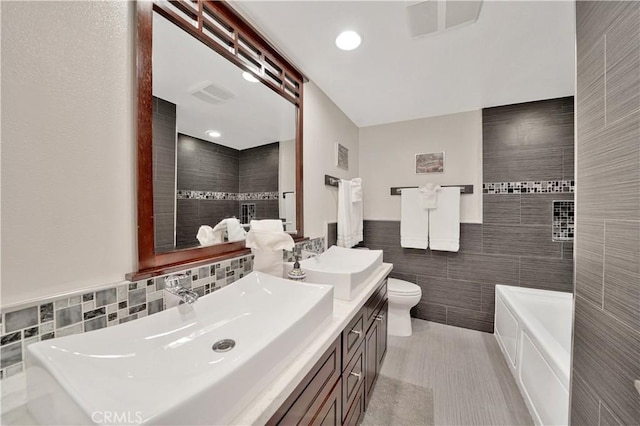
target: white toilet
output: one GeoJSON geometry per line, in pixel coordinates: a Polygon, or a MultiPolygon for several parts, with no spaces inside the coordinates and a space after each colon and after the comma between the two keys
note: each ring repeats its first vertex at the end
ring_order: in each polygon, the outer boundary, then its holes
{"type": "Polygon", "coordinates": [[[420,301],[422,292],[420,286],[406,281],[393,278],[389,278],[387,284],[388,301],[389,305],[388,318],[388,335],[399,336],[411,336],[412,330],[410,315],[410,309],[420,301]]]}

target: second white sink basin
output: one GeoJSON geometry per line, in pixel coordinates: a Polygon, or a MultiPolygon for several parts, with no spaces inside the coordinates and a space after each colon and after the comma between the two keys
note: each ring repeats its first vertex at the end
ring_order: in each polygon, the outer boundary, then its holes
{"type": "MultiPolygon", "coordinates": [[[[334,297],[343,300],[352,300],[360,285],[364,283],[375,270],[383,264],[383,250],[370,250],[352,249],[333,246],[320,255],[300,261],[301,268],[306,272],[306,282],[334,285],[334,297]]],[[[284,269],[286,274],[293,268],[293,263],[287,263],[284,269]]]]}
{"type": "Polygon", "coordinates": [[[239,414],[305,347],[333,316],[333,290],[331,286],[296,283],[257,272],[253,272],[229,286],[201,298],[192,305],[182,305],[132,322],[87,333],[43,341],[29,346],[27,352],[27,385],[30,411],[41,424],[137,424],[141,423],[182,425],[189,424],[226,424],[239,414]],[[223,339],[235,340],[235,347],[226,352],[215,352],[211,346],[223,339]]]}

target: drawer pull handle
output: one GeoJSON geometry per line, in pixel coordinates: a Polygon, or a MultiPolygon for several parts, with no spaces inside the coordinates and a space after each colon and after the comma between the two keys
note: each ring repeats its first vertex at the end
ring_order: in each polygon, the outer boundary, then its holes
{"type": "Polygon", "coordinates": [[[357,380],[360,381],[362,374],[363,373],[356,373],[352,371],[348,374],[355,377],[357,377],[357,380]]]}
{"type": "Polygon", "coordinates": [[[385,319],[385,315],[384,314],[380,314],[376,316],[376,320],[379,321],[383,321],[385,319]]]}
{"type": "Polygon", "coordinates": [[[351,333],[353,334],[357,334],[355,335],[360,336],[362,333],[362,331],[357,330],[353,329],[349,331],[350,335],[351,333]]]}

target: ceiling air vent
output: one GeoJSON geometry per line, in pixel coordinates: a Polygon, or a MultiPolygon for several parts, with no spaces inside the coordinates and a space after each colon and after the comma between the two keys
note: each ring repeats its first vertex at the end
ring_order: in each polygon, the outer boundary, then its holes
{"type": "Polygon", "coordinates": [[[204,81],[190,88],[190,93],[197,98],[208,103],[213,104],[219,104],[224,102],[236,96],[235,94],[225,89],[215,85],[209,81],[204,81]]]}
{"type": "Polygon", "coordinates": [[[429,0],[410,4],[407,8],[407,16],[409,28],[409,32],[412,38],[438,33],[451,29],[476,22],[479,16],[483,2],[482,0],[429,0]]]}

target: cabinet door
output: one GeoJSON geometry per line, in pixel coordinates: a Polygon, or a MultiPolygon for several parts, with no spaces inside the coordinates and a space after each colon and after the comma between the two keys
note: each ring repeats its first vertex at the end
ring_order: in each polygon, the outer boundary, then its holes
{"type": "Polygon", "coordinates": [[[382,308],[376,318],[378,325],[377,367],[377,371],[380,371],[381,365],[386,354],[387,346],[387,340],[388,310],[388,302],[386,302],[382,308]]]}
{"type": "Polygon", "coordinates": [[[378,321],[374,321],[367,333],[365,339],[365,387],[364,391],[365,397],[365,407],[367,406],[369,401],[378,372],[378,358],[377,354],[379,337],[378,334],[378,321]]]}

